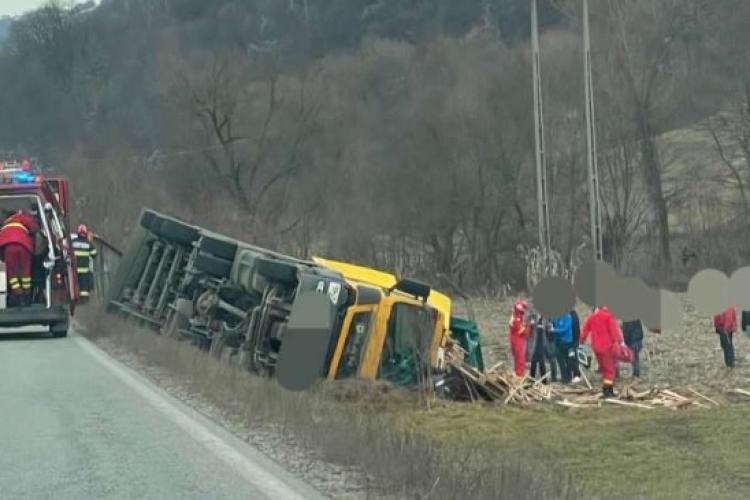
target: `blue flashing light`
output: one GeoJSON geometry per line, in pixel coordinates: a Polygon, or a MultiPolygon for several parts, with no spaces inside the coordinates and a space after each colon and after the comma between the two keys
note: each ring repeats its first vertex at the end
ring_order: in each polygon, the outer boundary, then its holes
{"type": "Polygon", "coordinates": [[[36,182],[37,176],[30,172],[19,172],[14,175],[14,181],[20,184],[30,184],[36,182]]]}

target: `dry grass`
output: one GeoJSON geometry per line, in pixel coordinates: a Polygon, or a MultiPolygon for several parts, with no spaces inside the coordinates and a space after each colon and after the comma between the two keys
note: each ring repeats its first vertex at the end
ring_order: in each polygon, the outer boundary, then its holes
{"type": "MultiPolygon", "coordinates": [[[[750,439],[746,424],[750,406],[741,404],[711,409],[647,412],[625,408],[582,410],[544,406],[513,408],[489,404],[435,403],[429,410],[419,405],[416,395],[386,385],[356,382],[322,385],[304,394],[289,393],[275,384],[222,364],[189,346],[107,319],[106,324],[93,328],[153,365],[165,367],[190,391],[202,395],[236,419],[259,425],[275,424],[279,431],[291,435],[305,448],[315,450],[321,460],[354,466],[367,473],[368,498],[385,495],[396,498],[558,498],[590,496],[597,498],[740,498],[749,485],[750,456],[737,452],[736,445],[750,439]]],[[[645,341],[651,352],[643,367],[647,381],[678,386],[681,382],[701,380],[703,385],[718,391],[726,385],[744,386],[750,367],[740,364],[731,375],[723,368],[718,343],[709,322],[687,309],[685,331],[651,336],[645,341]]],[[[484,336],[488,364],[507,356],[506,325],[510,302],[474,301],[474,308],[484,336]]],[[[748,342],[738,338],[738,352],[743,352],[748,342]]]]}
{"type": "Polygon", "coordinates": [[[524,499],[581,497],[569,480],[559,480],[552,470],[539,464],[524,462],[504,450],[470,446],[460,442],[433,439],[432,430],[411,418],[422,411],[414,395],[387,385],[352,382],[321,385],[302,394],[286,391],[274,382],[253,376],[233,366],[222,364],[191,346],[141,330],[131,324],[90,315],[85,319],[94,340],[105,338],[132,353],[147,364],[163,368],[184,387],[222,410],[229,418],[258,425],[273,424],[280,433],[293,436],[300,445],[316,452],[320,459],[340,464],[353,465],[366,473],[368,497],[451,499],[460,498],[503,498],[524,499]]]}

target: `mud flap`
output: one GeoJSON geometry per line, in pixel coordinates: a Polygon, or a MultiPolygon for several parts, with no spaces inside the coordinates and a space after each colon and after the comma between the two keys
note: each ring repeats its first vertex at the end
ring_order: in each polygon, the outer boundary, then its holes
{"type": "Polygon", "coordinates": [[[301,293],[297,298],[292,309],[279,351],[275,373],[278,381],[284,388],[293,391],[301,391],[309,388],[319,379],[324,371],[328,349],[332,333],[332,324],[331,303],[325,294],[310,291],[301,293]]]}

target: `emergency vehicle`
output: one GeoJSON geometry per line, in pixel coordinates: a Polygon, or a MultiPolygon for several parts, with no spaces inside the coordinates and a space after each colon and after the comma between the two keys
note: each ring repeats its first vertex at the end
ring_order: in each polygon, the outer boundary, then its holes
{"type": "Polygon", "coordinates": [[[35,244],[35,254],[32,263],[32,291],[31,304],[18,307],[8,307],[8,283],[4,262],[0,261],[0,328],[7,329],[30,326],[48,327],[53,337],[67,337],[70,320],[78,300],[78,286],[69,228],[69,193],[67,180],[63,178],[46,178],[27,162],[16,162],[0,161],[0,214],[3,220],[13,213],[22,210],[34,217],[40,229],[35,244]]]}

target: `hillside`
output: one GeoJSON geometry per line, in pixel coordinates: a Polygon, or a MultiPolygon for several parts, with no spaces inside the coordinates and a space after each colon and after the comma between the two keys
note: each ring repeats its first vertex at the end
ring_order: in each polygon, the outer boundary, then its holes
{"type": "MultiPolygon", "coordinates": [[[[103,229],[114,242],[124,240],[141,206],[147,205],[239,237],[297,255],[323,254],[433,280],[437,273],[447,273],[464,287],[480,294],[525,286],[525,268],[517,248],[536,243],[533,123],[528,46],[528,3],[524,0],[482,0],[415,3],[402,0],[308,1],[289,2],[108,0],[96,8],[66,10],[47,6],[16,21],[19,28],[0,58],[0,72],[16,75],[0,96],[5,119],[0,125],[0,148],[41,156],[78,179],[78,216],[103,229]]],[[[738,21],[749,5],[733,0],[712,6],[693,0],[670,0],[654,10],[652,3],[638,0],[622,11],[597,3],[592,9],[592,40],[607,258],[621,268],[651,274],[663,266],[675,271],[682,242],[660,241],[671,234],[696,241],[701,231],[727,232],[726,220],[743,220],[745,209],[732,203],[732,187],[712,188],[721,161],[705,136],[688,128],[742,99],[744,28],[738,21]],[[719,190],[728,194],[721,212],[711,198],[719,190]],[[661,191],[645,189],[657,176],[665,186],[661,191]],[[666,264],[662,249],[670,247],[674,266],[666,264]],[[670,65],[652,58],[656,45],[670,65]]],[[[541,2],[542,53],[550,201],[554,211],[553,244],[566,257],[588,237],[588,222],[579,17],[575,2],[541,2]]],[[[735,244],[720,253],[706,248],[700,265],[735,265],[735,244]]]]}

